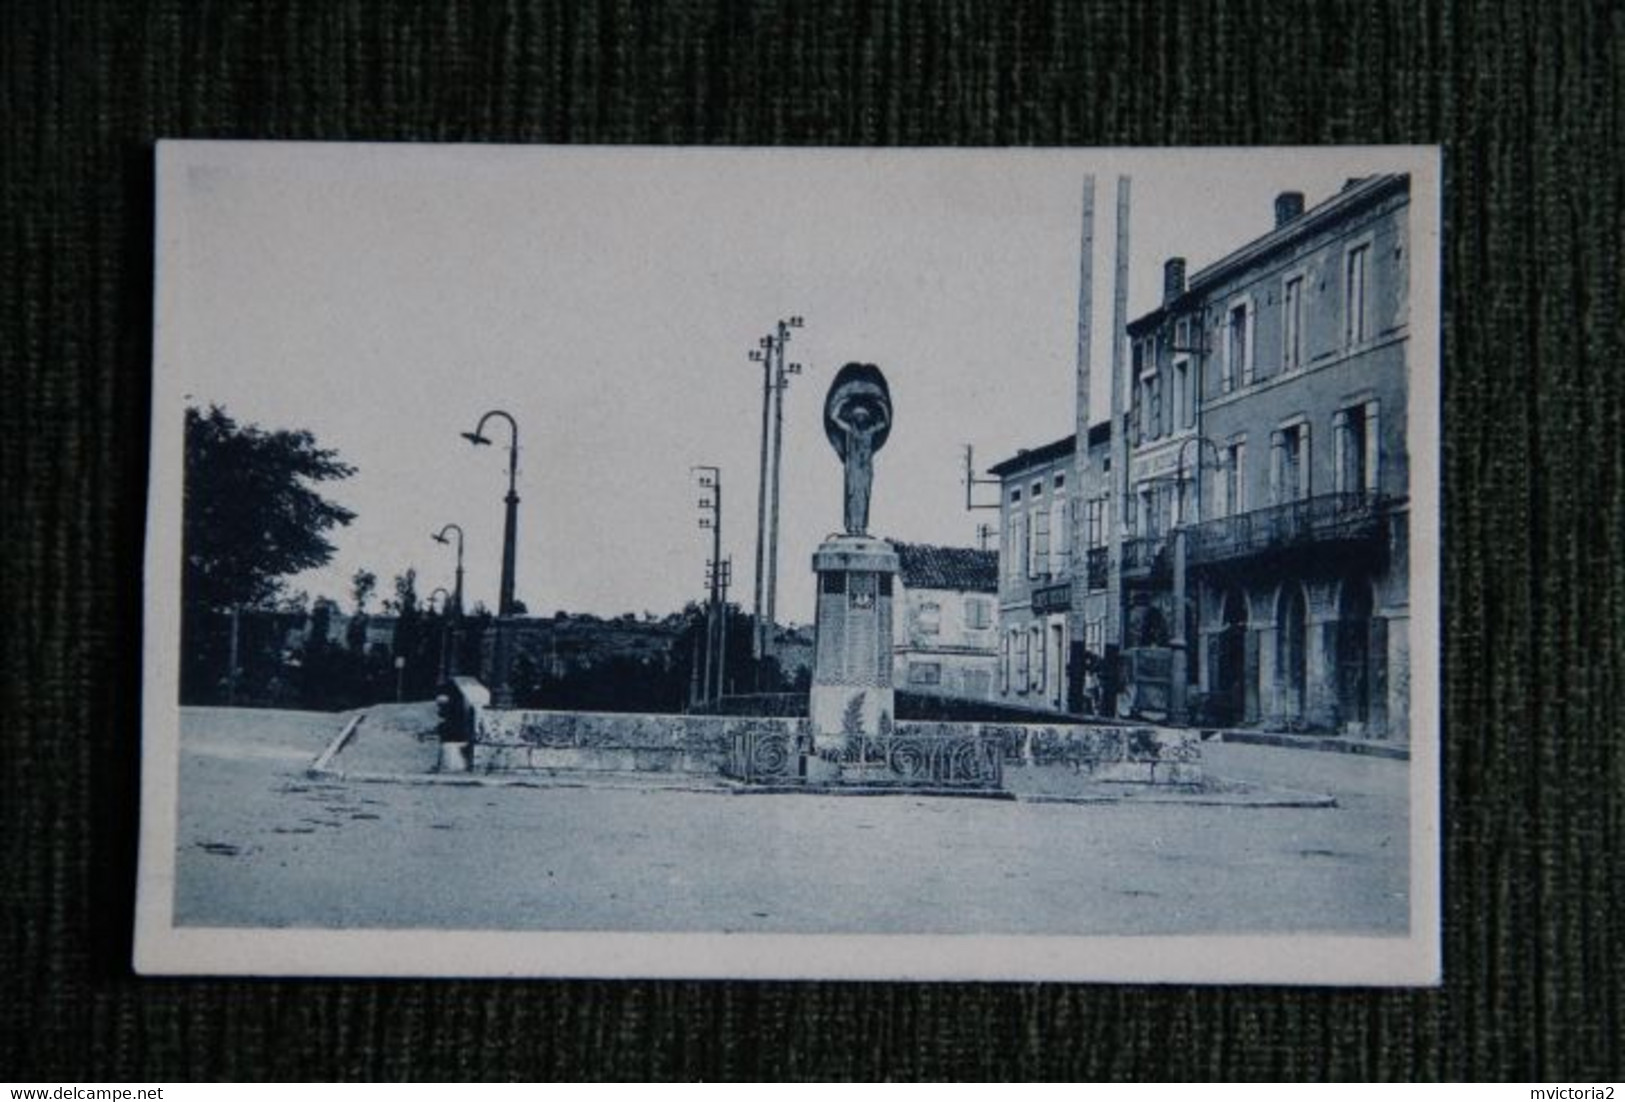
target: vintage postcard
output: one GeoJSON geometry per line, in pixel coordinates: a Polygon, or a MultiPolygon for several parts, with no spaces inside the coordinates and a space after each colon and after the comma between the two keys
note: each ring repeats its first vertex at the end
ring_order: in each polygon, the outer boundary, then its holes
{"type": "Polygon", "coordinates": [[[154,384],[145,638],[144,766],[136,966],[146,974],[748,977],[1422,985],[1439,983],[1439,151],[1415,147],[1122,150],[904,150],[522,147],[166,142],[158,147],[154,384]]]}

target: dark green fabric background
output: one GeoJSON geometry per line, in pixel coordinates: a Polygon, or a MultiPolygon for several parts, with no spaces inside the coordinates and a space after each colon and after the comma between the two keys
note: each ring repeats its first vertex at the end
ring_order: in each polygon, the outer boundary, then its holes
{"type": "Polygon", "coordinates": [[[45,3],[0,5],[0,121],[5,135],[0,293],[4,495],[4,719],[0,729],[0,1080],[180,1080],[214,1078],[876,1077],[1521,1078],[1573,1082],[1625,1077],[1625,848],[1625,465],[1620,266],[1625,259],[1625,6],[1604,2],[1044,4],[858,2],[673,5],[655,18],[637,3],[45,3]],[[1445,353],[1445,988],[1416,992],[1020,985],[147,981],[128,970],[137,813],[139,600],[150,365],[151,145],[157,136],[554,142],[1050,145],[1441,142],[1446,146],[1445,353]]]}

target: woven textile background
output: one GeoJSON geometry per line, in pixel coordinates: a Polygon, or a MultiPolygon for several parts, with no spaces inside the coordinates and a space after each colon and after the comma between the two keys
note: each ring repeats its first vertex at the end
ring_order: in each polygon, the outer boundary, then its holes
{"type": "Polygon", "coordinates": [[[649,4],[296,0],[280,4],[11,2],[0,6],[0,184],[4,213],[0,279],[4,501],[4,716],[0,738],[0,1078],[27,1081],[389,1077],[1056,1077],[1519,1078],[1579,1082],[1625,1078],[1625,443],[1625,310],[1619,276],[1625,245],[1625,6],[1617,2],[1145,3],[794,2],[649,4]],[[137,813],[139,601],[150,363],[152,144],[158,136],[555,142],[1052,145],[1441,142],[1446,146],[1445,357],[1445,988],[1419,992],[1019,985],[142,981],[128,970],[137,813]]]}

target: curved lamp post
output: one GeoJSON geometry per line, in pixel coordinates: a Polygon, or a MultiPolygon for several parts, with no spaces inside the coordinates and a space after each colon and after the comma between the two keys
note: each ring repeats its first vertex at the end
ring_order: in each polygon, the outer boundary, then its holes
{"type": "Polygon", "coordinates": [[[504,532],[504,542],[498,616],[513,615],[515,544],[519,498],[516,492],[517,455],[518,451],[518,430],[516,420],[504,410],[493,410],[483,414],[474,431],[462,433],[463,437],[476,446],[490,445],[494,442],[483,433],[490,418],[499,417],[506,421],[510,429],[508,490],[504,500],[506,508],[504,532]]]}
{"type": "Polygon", "coordinates": [[[463,564],[464,534],[459,525],[450,522],[430,538],[443,545],[449,545],[450,541],[447,537],[448,532],[456,532],[456,562],[454,590],[448,595],[449,601],[448,607],[454,615],[460,617],[463,609],[463,585],[464,569],[463,564]]]}
{"type": "Polygon", "coordinates": [[[508,489],[505,499],[504,540],[493,678],[497,683],[492,690],[492,705],[499,708],[512,707],[513,697],[509,676],[511,654],[509,621],[514,614],[515,558],[517,515],[519,500],[516,490],[518,439],[517,423],[511,414],[499,409],[486,412],[480,419],[474,431],[461,434],[471,443],[477,446],[490,445],[494,442],[484,434],[485,425],[494,417],[504,419],[510,428],[508,489]]]}

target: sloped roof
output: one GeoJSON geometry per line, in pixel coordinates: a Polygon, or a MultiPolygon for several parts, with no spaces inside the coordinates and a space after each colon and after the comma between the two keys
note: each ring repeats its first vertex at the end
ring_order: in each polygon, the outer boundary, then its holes
{"type": "Polygon", "coordinates": [[[998,591],[998,552],[969,548],[907,543],[893,541],[892,545],[898,554],[902,584],[907,587],[993,593],[998,591]]]}
{"type": "Polygon", "coordinates": [[[1036,448],[1020,450],[1015,456],[987,468],[988,474],[999,477],[1020,472],[1075,452],[1076,442],[1076,433],[1036,448]]]}

